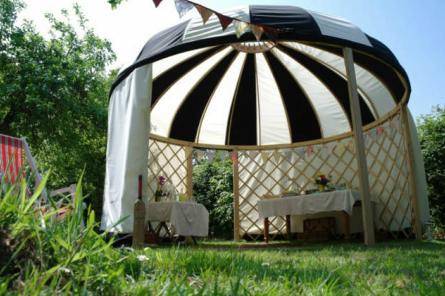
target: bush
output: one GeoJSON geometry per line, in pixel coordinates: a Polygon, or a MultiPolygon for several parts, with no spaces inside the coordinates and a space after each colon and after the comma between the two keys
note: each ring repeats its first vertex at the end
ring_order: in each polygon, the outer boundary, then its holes
{"type": "Polygon", "coordinates": [[[218,153],[212,162],[205,160],[200,162],[194,166],[193,173],[193,193],[196,201],[203,204],[209,210],[209,227],[211,236],[221,238],[231,238],[233,235],[233,179],[232,164],[230,159],[223,160],[218,153]]]}
{"type": "Polygon", "coordinates": [[[425,164],[426,175],[427,177],[429,198],[433,221],[436,227],[444,229],[445,227],[445,108],[436,107],[431,114],[421,117],[418,121],[418,127],[420,143],[425,164]]]}

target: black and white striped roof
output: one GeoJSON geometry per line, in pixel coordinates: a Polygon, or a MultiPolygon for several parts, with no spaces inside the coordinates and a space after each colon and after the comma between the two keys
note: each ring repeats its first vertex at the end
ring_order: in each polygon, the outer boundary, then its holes
{"type": "Polygon", "coordinates": [[[149,63],[153,63],[153,86],[151,120],[154,135],[203,144],[218,145],[255,145],[286,144],[335,136],[351,131],[351,118],[342,48],[346,46],[353,48],[362,114],[364,124],[371,123],[391,111],[403,100],[407,100],[410,92],[409,80],[405,72],[389,49],[375,39],[367,35],[354,25],[346,21],[292,6],[248,6],[229,11],[224,14],[256,24],[268,25],[279,29],[279,33],[271,42],[265,34],[262,41],[257,43],[253,33],[247,32],[238,40],[233,24],[223,32],[216,16],[212,16],[204,26],[198,16],[159,33],[147,42],[134,64],[123,71],[113,85],[113,89],[136,68],[149,63]]]}

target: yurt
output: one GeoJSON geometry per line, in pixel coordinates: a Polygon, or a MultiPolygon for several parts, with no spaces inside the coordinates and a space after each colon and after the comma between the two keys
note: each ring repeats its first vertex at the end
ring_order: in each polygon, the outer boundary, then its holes
{"type": "Polygon", "coordinates": [[[133,207],[138,195],[138,176],[143,175],[142,197],[146,203],[152,200],[156,190],[156,178],[161,175],[167,177],[179,192],[193,198],[193,151],[226,150],[233,161],[234,225],[234,240],[262,238],[266,225],[272,237],[285,234],[290,222],[292,231],[301,232],[304,219],[318,211],[322,215],[336,215],[325,211],[335,201],[306,197],[311,204],[280,204],[267,197],[280,196],[290,191],[299,197],[311,192],[319,175],[329,176],[332,196],[336,190],[347,188],[357,191],[360,207],[349,208],[348,228],[353,232],[364,232],[365,244],[374,244],[376,231],[400,236],[421,238],[428,224],[429,212],[424,169],[415,127],[407,106],[410,95],[410,83],[407,74],[394,55],[385,45],[346,20],[292,6],[252,5],[229,10],[221,14],[208,13],[205,20],[198,14],[153,36],[145,45],[132,65],[121,71],[110,92],[105,190],[101,228],[129,234],[133,231],[133,207]],[[272,210],[274,217],[263,214],[265,200],[276,205],[272,210]]]}

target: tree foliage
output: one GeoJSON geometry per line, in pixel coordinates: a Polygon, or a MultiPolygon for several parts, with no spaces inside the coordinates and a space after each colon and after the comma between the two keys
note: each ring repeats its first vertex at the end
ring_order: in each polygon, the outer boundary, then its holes
{"type": "Polygon", "coordinates": [[[217,154],[212,162],[205,160],[194,166],[193,175],[193,194],[197,202],[201,203],[206,207],[209,212],[210,225],[209,226],[210,232],[213,237],[227,238],[231,238],[233,233],[233,209],[232,205],[233,201],[233,180],[232,163],[229,159],[224,160],[217,154]]]}
{"type": "Polygon", "coordinates": [[[431,114],[421,117],[418,123],[418,128],[422,152],[424,159],[428,185],[428,190],[430,205],[432,212],[433,219],[436,225],[442,228],[445,228],[445,108],[441,107],[436,107],[431,114]]]}
{"type": "Polygon", "coordinates": [[[61,20],[50,14],[45,15],[52,28],[46,38],[36,30],[31,22],[17,24],[17,15],[24,6],[21,0],[1,0],[0,7],[0,132],[11,135],[26,137],[43,170],[51,169],[54,175],[50,186],[56,187],[65,186],[75,182],[82,171],[86,166],[86,189],[90,191],[103,187],[104,164],[106,144],[107,107],[109,86],[112,79],[105,69],[116,58],[109,42],[97,36],[87,25],[87,21],[76,4],[73,8],[73,13],[63,10],[61,20]],[[70,19],[73,14],[77,20],[70,19]]]}

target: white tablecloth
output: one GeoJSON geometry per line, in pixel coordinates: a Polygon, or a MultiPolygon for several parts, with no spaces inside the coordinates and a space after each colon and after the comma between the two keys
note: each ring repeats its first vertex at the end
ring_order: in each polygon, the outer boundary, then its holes
{"type": "Polygon", "coordinates": [[[360,196],[357,191],[349,190],[341,190],[337,191],[317,193],[306,195],[260,200],[257,204],[260,219],[268,217],[278,216],[295,215],[314,214],[322,212],[339,211],[344,211],[352,216],[353,206],[356,201],[360,200],[360,196]]]}
{"type": "Polygon", "coordinates": [[[206,208],[201,204],[194,202],[178,202],[175,201],[171,202],[152,202],[147,204],[147,220],[155,222],[170,222],[174,228],[176,234],[183,236],[197,236],[204,237],[208,235],[209,219],[209,214],[206,208]]]}

